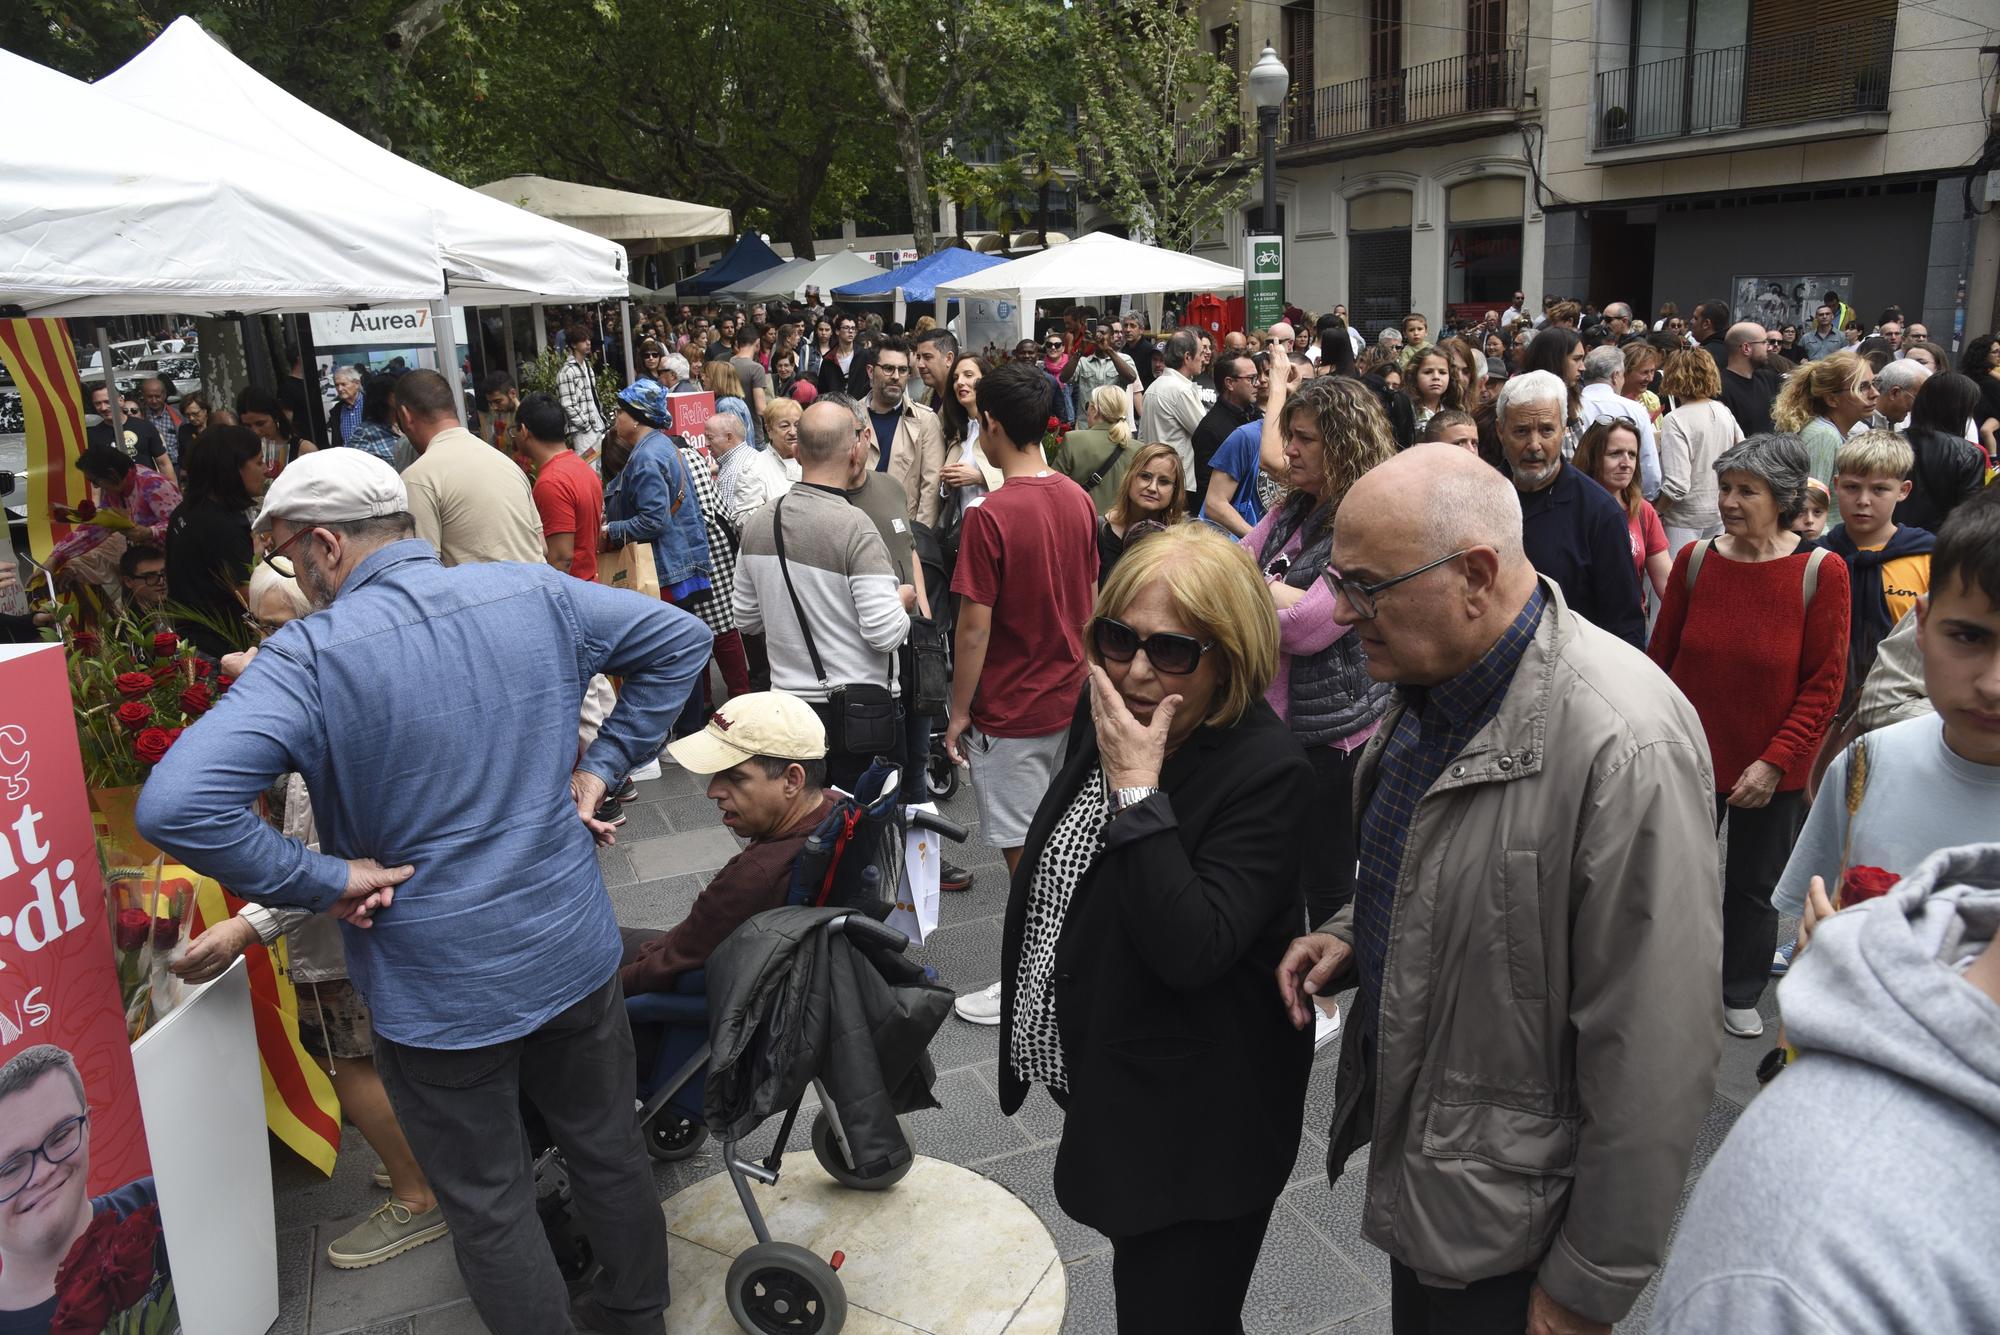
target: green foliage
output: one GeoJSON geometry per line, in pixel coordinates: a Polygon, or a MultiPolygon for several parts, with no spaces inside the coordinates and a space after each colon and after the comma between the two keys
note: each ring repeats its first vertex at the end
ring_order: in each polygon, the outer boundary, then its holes
{"type": "MultiPolygon", "coordinates": [[[[534,359],[518,363],[517,388],[521,394],[540,392],[558,397],[558,378],[561,368],[570,358],[565,351],[551,347],[534,359]]],[[[618,407],[617,394],[622,387],[612,369],[600,362],[595,369],[595,386],[601,409],[608,424],[615,415],[618,407]]]]}
{"type": "Polygon", "coordinates": [[[1077,155],[1084,188],[1114,217],[1167,249],[1186,251],[1245,198],[1247,150],[1225,151],[1233,129],[1239,144],[1249,143],[1234,70],[1206,49],[1199,13],[1172,0],[1080,0],[1071,18],[1076,27],[1077,155]]]}

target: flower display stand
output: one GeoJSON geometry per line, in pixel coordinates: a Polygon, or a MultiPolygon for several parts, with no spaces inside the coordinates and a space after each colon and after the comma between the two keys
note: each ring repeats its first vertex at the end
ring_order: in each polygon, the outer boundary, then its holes
{"type": "Polygon", "coordinates": [[[240,959],[218,980],[190,989],[186,998],[131,1046],[148,1144],[183,1331],[195,1335],[264,1335],[279,1312],[276,1230],[262,1084],[246,968],[240,959]]]}

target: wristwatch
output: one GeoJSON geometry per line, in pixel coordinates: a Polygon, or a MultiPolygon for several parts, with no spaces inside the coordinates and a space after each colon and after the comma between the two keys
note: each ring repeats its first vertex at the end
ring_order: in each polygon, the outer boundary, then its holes
{"type": "Polygon", "coordinates": [[[1109,804],[1109,814],[1114,817],[1131,807],[1160,791],[1157,786],[1139,786],[1115,789],[1111,794],[1109,804]]]}

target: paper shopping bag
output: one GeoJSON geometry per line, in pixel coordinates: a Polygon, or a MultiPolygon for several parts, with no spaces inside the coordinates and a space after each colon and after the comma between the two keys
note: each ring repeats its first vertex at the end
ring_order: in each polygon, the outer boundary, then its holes
{"type": "Polygon", "coordinates": [[[650,543],[629,543],[616,551],[600,554],[598,565],[598,582],[613,587],[635,591],[655,599],[660,598],[660,588],[650,543]]]}

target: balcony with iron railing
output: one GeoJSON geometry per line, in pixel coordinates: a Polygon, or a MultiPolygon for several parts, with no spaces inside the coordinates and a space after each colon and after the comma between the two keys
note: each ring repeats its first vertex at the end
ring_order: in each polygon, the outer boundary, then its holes
{"type": "Polygon", "coordinates": [[[1809,31],[1622,68],[1600,70],[1595,77],[1593,147],[1606,150],[1886,113],[1894,48],[1894,17],[1880,17],[1859,22],[1835,23],[1809,31]]]}

